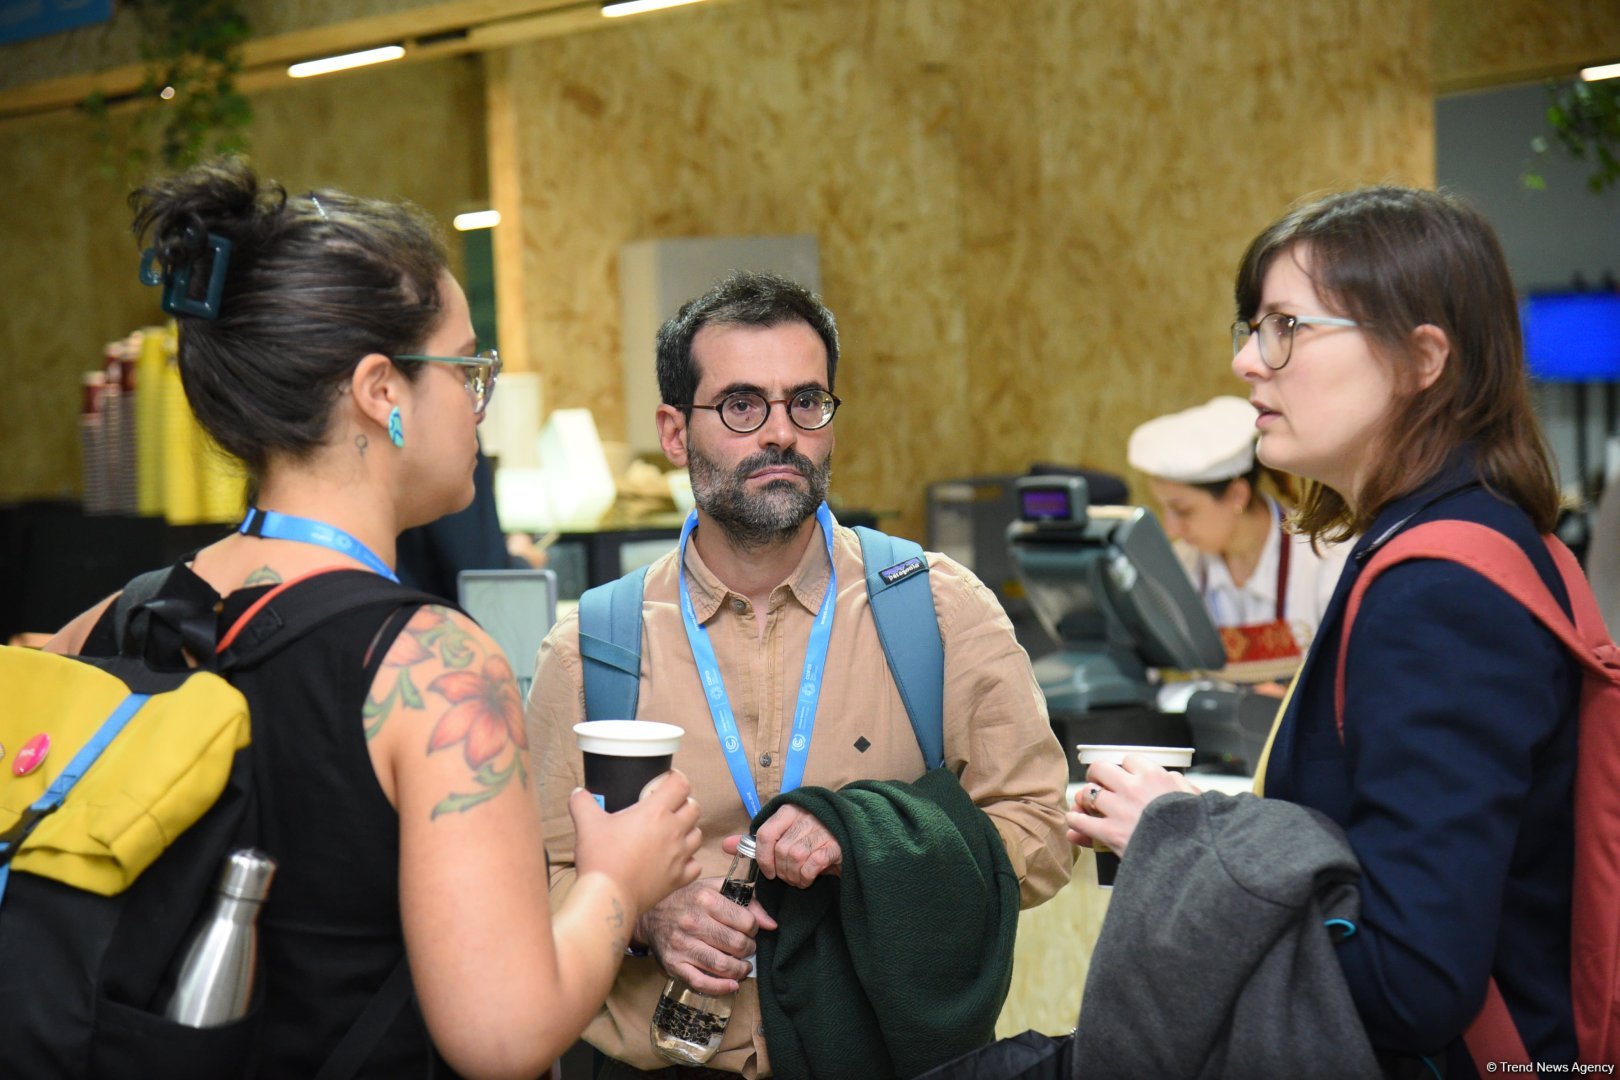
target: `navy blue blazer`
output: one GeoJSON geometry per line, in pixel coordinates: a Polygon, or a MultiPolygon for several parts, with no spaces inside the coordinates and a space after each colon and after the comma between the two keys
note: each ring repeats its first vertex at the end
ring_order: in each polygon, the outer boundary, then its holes
{"type": "Polygon", "coordinates": [[[1333,694],[1347,595],[1375,548],[1400,530],[1429,520],[1460,519],[1487,525],[1518,542],[1568,611],[1567,596],[1554,564],[1528,516],[1478,483],[1471,455],[1463,452],[1433,482],[1385,508],[1351,552],[1275,739],[1265,778],[1265,794],[1319,809],[1344,829],[1363,870],[1361,928],[1337,950],[1353,998],[1375,1049],[1396,1055],[1445,1055],[1449,1078],[1476,1075],[1460,1037],[1482,1005],[1489,976],[1495,976],[1534,1062],[1574,1062],[1576,1051],[1569,987],[1573,783],[1580,673],[1576,661],[1520,604],[1472,570],[1439,559],[1404,562],[1383,573],[1366,592],[1353,629],[1347,660],[1343,745],[1335,731],[1333,694]]]}

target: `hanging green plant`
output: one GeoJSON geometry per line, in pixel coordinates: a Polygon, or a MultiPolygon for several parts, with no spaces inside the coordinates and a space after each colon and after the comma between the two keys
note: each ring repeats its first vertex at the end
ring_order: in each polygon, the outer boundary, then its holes
{"type": "Polygon", "coordinates": [[[114,100],[97,91],[85,103],[107,170],[123,179],[144,177],[156,168],[174,172],[213,155],[245,151],[252,106],[235,84],[242,70],[242,47],[251,34],[240,0],[125,0],[140,22],[142,33],[141,55],[146,69],[141,86],[131,94],[114,100]],[[113,105],[132,104],[127,123],[114,124],[113,105]]]}
{"type": "Polygon", "coordinates": [[[1549,83],[1546,117],[1552,135],[1532,138],[1533,163],[1523,177],[1525,187],[1540,190],[1545,188],[1545,180],[1535,163],[1555,150],[1587,166],[1586,186],[1596,195],[1620,186],[1620,78],[1593,82],[1579,80],[1549,83]]]}

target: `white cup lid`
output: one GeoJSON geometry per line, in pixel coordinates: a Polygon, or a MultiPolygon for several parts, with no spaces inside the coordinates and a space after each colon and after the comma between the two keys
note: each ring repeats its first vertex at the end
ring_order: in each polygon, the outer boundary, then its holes
{"type": "Polygon", "coordinates": [[[573,726],[578,746],[582,752],[611,756],[630,757],[649,757],[674,754],[685,731],[678,726],[654,721],[628,720],[599,720],[578,723],[573,726]]]}
{"type": "Polygon", "coordinates": [[[1135,755],[1143,757],[1162,767],[1189,767],[1195,750],[1190,747],[1178,747],[1108,744],[1078,744],[1076,748],[1081,764],[1104,763],[1120,763],[1127,756],[1135,755]]]}

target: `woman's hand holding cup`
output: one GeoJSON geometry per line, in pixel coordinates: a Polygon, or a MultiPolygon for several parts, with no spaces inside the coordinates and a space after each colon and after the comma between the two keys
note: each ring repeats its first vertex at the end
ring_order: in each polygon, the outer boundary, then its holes
{"type": "Polygon", "coordinates": [[[647,784],[640,800],[627,809],[611,814],[598,807],[595,797],[583,788],[574,790],[569,806],[576,830],[576,865],[580,873],[600,872],[617,882],[636,905],[636,915],[647,910],[670,892],[696,879],[701,871],[694,857],[703,837],[697,825],[699,810],[686,775],[673,769],[647,784]]]}
{"type": "Polygon", "coordinates": [[[1066,814],[1067,838],[1073,844],[1096,848],[1099,886],[1112,887],[1120,856],[1124,854],[1145,806],[1159,796],[1173,792],[1200,793],[1181,773],[1191,764],[1192,749],[1186,748],[1086,744],[1079,747],[1080,762],[1087,765],[1087,781],[1078,791],[1074,808],[1066,814]]]}
{"type": "Polygon", "coordinates": [[[576,723],[574,730],[583,757],[586,786],[573,792],[569,807],[576,831],[575,862],[580,874],[598,870],[616,880],[635,902],[638,916],[675,889],[696,879],[700,868],[693,857],[701,841],[697,804],[690,796],[690,784],[685,775],[669,767],[684,730],[673,725],[641,720],[605,720],[576,723]]]}

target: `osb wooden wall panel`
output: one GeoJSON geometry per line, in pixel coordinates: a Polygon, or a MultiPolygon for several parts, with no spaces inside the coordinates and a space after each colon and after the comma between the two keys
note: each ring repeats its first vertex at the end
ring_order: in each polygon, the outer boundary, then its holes
{"type": "Polygon", "coordinates": [[[1433,0],[1435,30],[1433,54],[1435,87],[1441,91],[1493,85],[1524,79],[1571,75],[1581,66],[1620,60],[1620,0],[1567,0],[1552,6],[1543,0],[1433,0]]]}
{"type": "Polygon", "coordinates": [[[811,232],[820,240],[824,291],[846,338],[836,491],[847,503],[900,512],[889,525],[920,536],[925,483],[948,476],[1021,469],[1035,459],[1122,469],[1125,436],[1142,419],[1238,387],[1227,370],[1231,275],[1246,239],[1303,192],[1375,180],[1433,181],[1428,9],[1399,0],[1331,0],[1276,18],[1274,6],[1251,0],[1211,7],[1191,0],[1031,0],[762,0],[514,49],[502,59],[517,135],[513,204],[521,208],[522,294],[530,357],[543,376],[546,407],[592,406],[606,438],[622,431],[616,251],[631,239],[711,234],[811,232]]]}
{"type": "Polygon", "coordinates": [[[484,137],[482,76],[477,58],[462,57],[402,67],[382,67],[298,83],[286,89],[262,93],[254,100],[253,159],[266,173],[284,181],[291,192],[302,192],[313,187],[333,187],[372,197],[410,200],[429,212],[443,228],[452,261],[459,272],[460,245],[450,223],[454,214],[487,206],[487,161],[484,137]]]}
{"type": "Polygon", "coordinates": [[[624,435],[616,258],[623,243],[650,237],[811,232],[820,242],[825,297],[839,319],[846,351],[836,389],[850,404],[838,421],[842,443],[834,487],[852,502],[896,507],[922,478],[967,468],[966,418],[957,411],[965,390],[959,271],[952,256],[960,243],[954,80],[942,74],[953,49],[953,5],[924,2],[745,4],[518,48],[508,58],[508,99],[518,111],[525,314],[529,360],[542,374],[546,408],[591,406],[605,439],[624,435]]]}
{"type": "Polygon", "coordinates": [[[1385,180],[1432,184],[1432,101],[1426,84],[1427,24],[1404,0],[1350,0],[1301,6],[1279,21],[1266,3],[1208,4],[1155,0],[1141,3],[1030,4],[1018,20],[989,5],[964,5],[963,34],[975,92],[964,94],[963,205],[967,253],[964,283],[972,400],[979,403],[975,458],[988,469],[1018,471],[1033,460],[1072,462],[1120,472],[1129,431],[1144,419],[1222,393],[1246,393],[1229,370],[1232,273],[1248,239],[1298,197],[1317,190],[1385,180]]]}
{"type": "MultiPolygon", "coordinates": [[[[121,186],[102,178],[89,124],[68,116],[0,129],[0,235],[7,239],[0,261],[0,293],[10,300],[0,331],[0,384],[7,389],[0,407],[0,500],[75,495],[81,483],[76,421],[80,372],[99,367],[103,343],[161,319],[156,290],[141,288],[136,279],[137,257],[121,186]]],[[[481,84],[475,60],[459,59],[305,83],[254,98],[253,159],[264,174],[283,180],[295,194],[316,186],[337,187],[372,196],[413,199],[449,230],[449,217],[485,199],[481,84]]],[[[459,247],[450,233],[452,258],[459,260],[459,247]]]]}
{"type": "Polygon", "coordinates": [[[147,298],[136,280],[137,254],[121,189],[99,175],[90,125],[76,118],[15,125],[0,132],[0,235],[6,239],[0,258],[0,293],[8,300],[0,323],[0,501],[25,497],[75,497],[81,487],[77,417],[80,404],[80,372],[100,368],[103,344],[153,320],[157,304],[147,298]]]}

